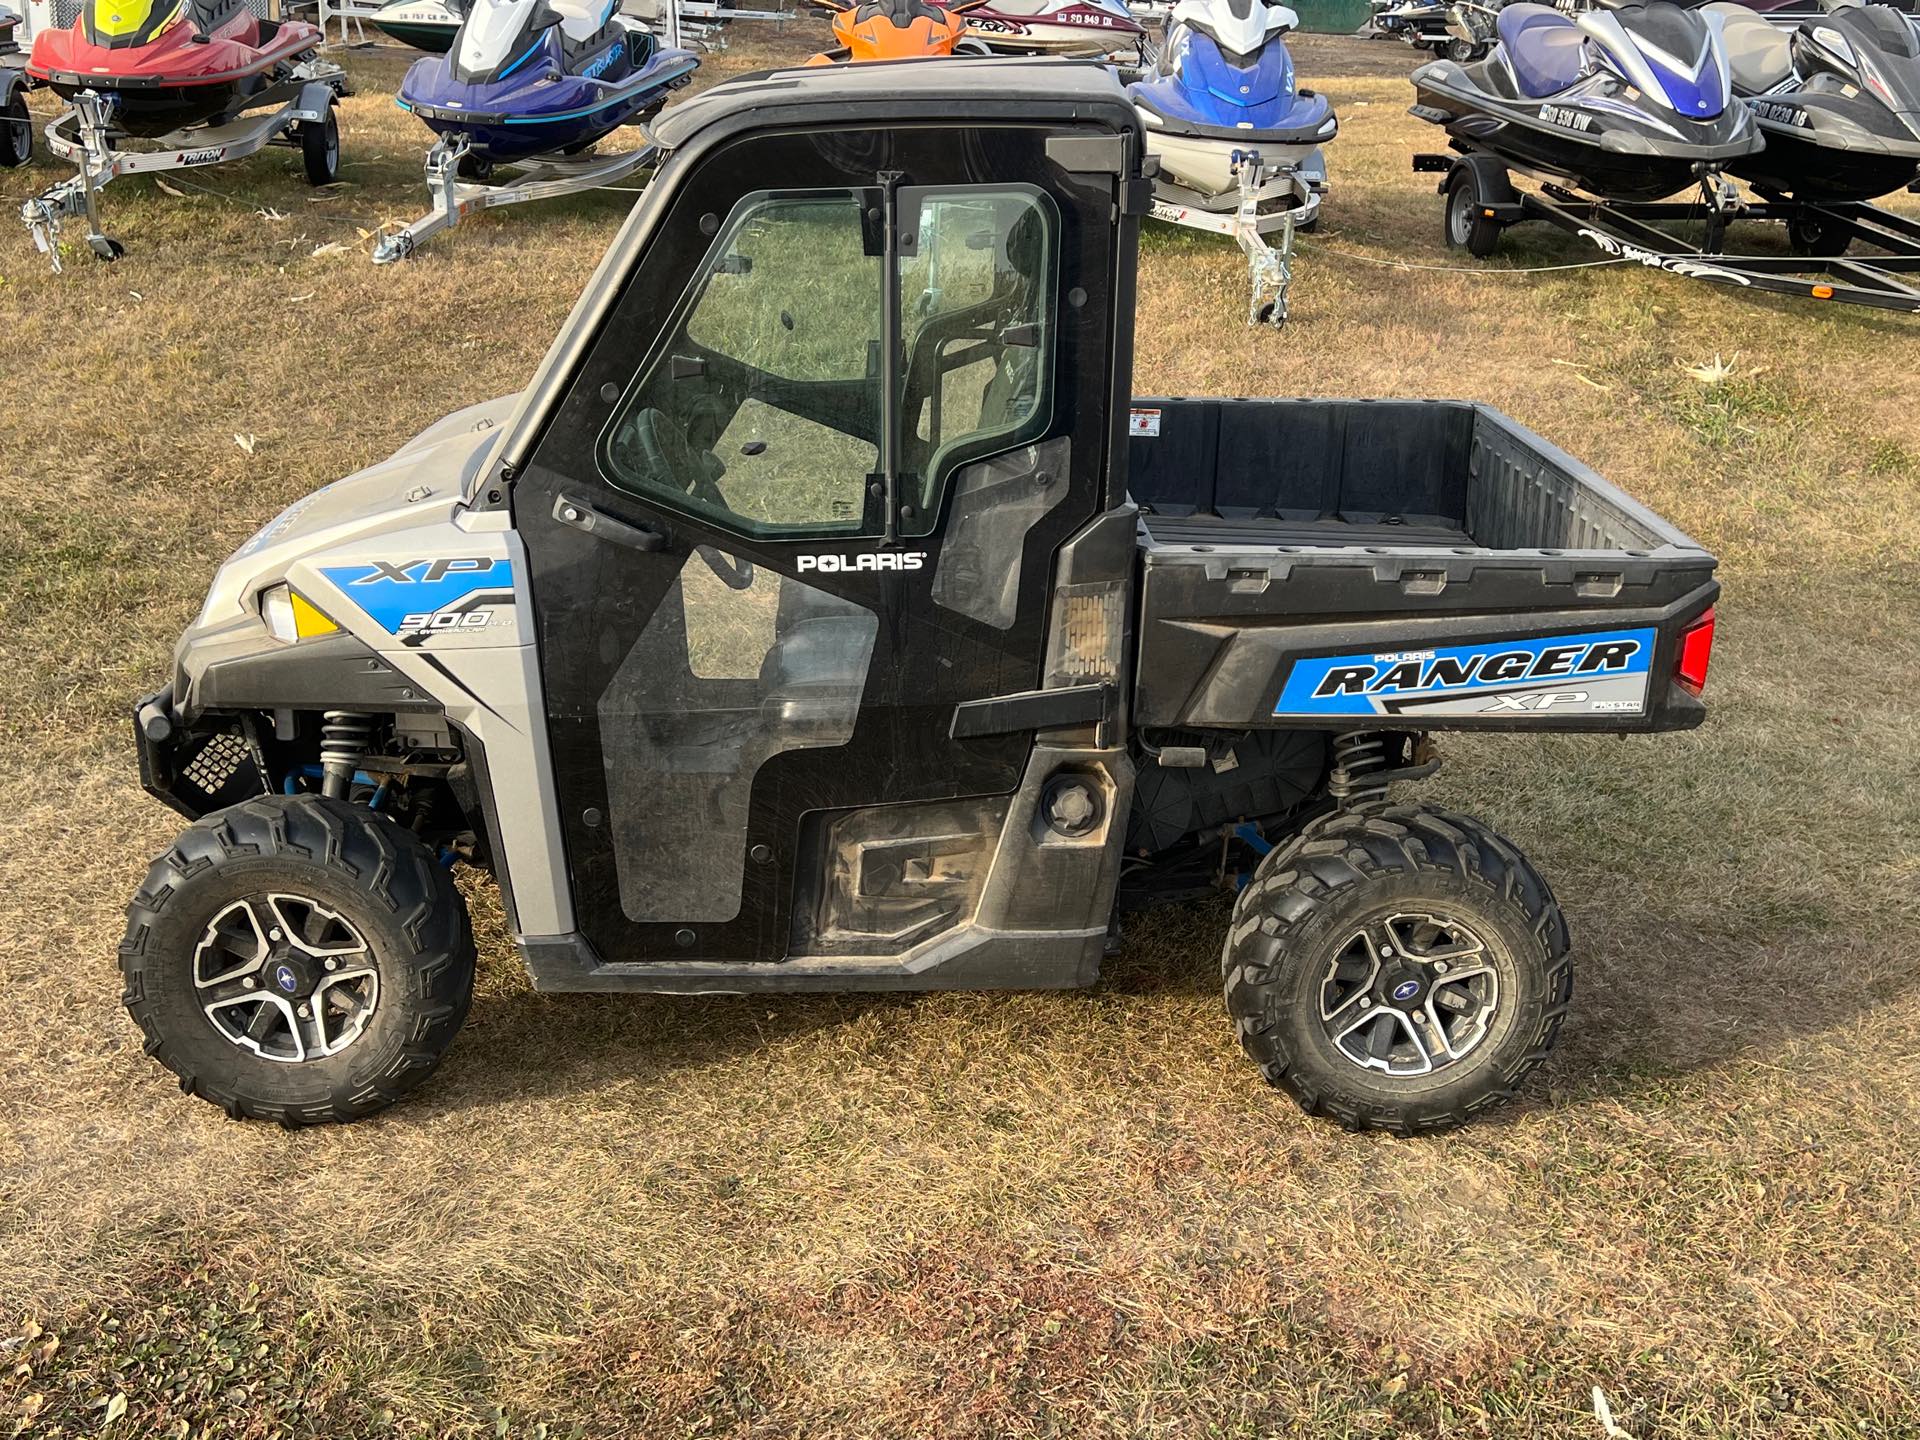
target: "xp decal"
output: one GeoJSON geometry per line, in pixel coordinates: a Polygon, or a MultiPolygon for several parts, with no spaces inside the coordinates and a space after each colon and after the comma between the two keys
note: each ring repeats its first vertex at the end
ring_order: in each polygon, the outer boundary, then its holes
{"type": "Polygon", "coordinates": [[[471,630],[512,621],[514,600],[512,563],[509,559],[480,557],[431,557],[401,562],[377,561],[323,568],[321,574],[386,631],[404,638],[449,630],[471,630]]]}
{"type": "Polygon", "coordinates": [[[1274,715],[1306,717],[1398,715],[1490,716],[1637,713],[1644,711],[1656,631],[1646,628],[1395,652],[1318,657],[1295,661],[1276,705],[1274,715]]]}

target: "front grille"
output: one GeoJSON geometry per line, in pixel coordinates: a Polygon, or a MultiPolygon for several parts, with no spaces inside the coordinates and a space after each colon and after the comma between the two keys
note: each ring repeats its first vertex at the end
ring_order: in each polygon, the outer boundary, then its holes
{"type": "Polygon", "coordinates": [[[241,735],[233,732],[219,732],[205,738],[179,769],[174,787],[175,797],[192,811],[205,814],[262,793],[263,785],[249,745],[241,735]]]}

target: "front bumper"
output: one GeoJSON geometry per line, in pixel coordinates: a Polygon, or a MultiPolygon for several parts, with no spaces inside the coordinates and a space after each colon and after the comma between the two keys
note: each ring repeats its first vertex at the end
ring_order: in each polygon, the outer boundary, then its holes
{"type": "Polygon", "coordinates": [[[133,728],[142,789],[192,821],[262,792],[263,767],[256,738],[243,719],[203,732],[187,728],[174,705],[172,685],[139,700],[133,708],[133,728]]]}

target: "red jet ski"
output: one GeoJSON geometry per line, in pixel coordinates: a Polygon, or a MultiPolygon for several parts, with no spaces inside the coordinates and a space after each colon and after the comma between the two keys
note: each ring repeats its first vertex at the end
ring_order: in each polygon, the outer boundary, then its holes
{"type": "Polygon", "coordinates": [[[113,127],[131,136],[153,137],[191,126],[224,121],[249,108],[249,99],[285,76],[295,63],[312,55],[324,40],[319,29],[305,22],[265,20],[254,15],[241,0],[90,0],[70,29],[44,31],[36,38],[27,66],[29,75],[48,84],[64,99],[89,89],[111,102],[113,127]]]}

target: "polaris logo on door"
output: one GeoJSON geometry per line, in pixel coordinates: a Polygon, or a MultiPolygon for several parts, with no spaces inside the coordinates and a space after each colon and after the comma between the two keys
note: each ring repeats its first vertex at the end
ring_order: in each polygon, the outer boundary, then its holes
{"type": "Polygon", "coordinates": [[[797,567],[800,572],[836,573],[894,571],[898,572],[922,570],[929,552],[870,552],[856,555],[843,555],[835,553],[798,555],[797,567]]]}
{"type": "Polygon", "coordinates": [[[1651,628],[1444,647],[1427,650],[1319,657],[1295,661],[1274,711],[1276,716],[1499,716],[1556,714],[1639,713],[1644,710],[1656,635],[1651,628]]]}

